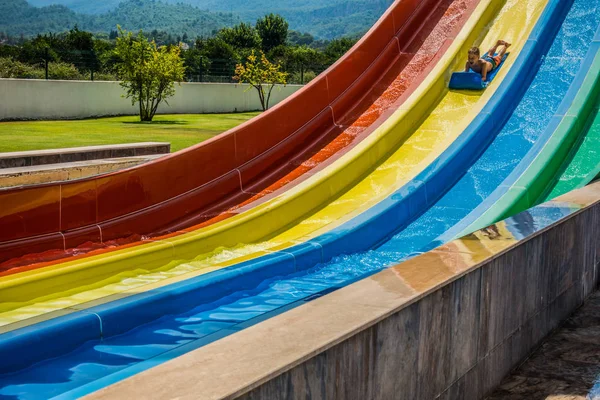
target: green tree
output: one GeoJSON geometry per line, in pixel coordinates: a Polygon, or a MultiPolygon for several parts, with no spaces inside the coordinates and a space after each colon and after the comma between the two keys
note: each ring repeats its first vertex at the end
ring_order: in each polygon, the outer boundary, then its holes
{"type": "MultiPolygon", "coordinates": [[[[299,83],[303,84],[307,82],[305,79],[305,73],[310,70],[319,69],[324,69],[323,63],[324,65],[323,55],[318,51],[307,46],[298,46],[290,49],[288,59],[293,64],[294,68],[299,74],[299,83]]],[[[311,79],[315,77],[314,70],[310,77],[311,79]]]]}
{"type": "Polygon", "coordinates": [[[131,98],[132,104],[139,103],[140,121],[151,121],[162,101],[168,104],[167,99],[175,94],[174,82],[180,82],[184,79],[185,68],[180,57],[180,50],[178,46],[164,47],[158,47],[154,41],[149,42],[140,30],[135,38],[131,32],[127,32],[118,27],[119,31],[115,51],[120,61],[117,67],[117,74],[121,81],[121,86],[126,89],[126,97],[131,98]]]}
{"type": "Polygon", "coordinates": [[[255,28],[248,24],[242,22],[242,23],[230,28],[223,28],[218,32],[217,37],[221,39],[230,45],[237,49],[259,49],[261,46],[261,39],[255,28]]]}
{"type": "Polygon", "coordinates": [[[348,38],[342,38],[338,39],[335,39],[328,43],[324,50],[324,53],[327,58],[329,63],[333,63],[343,56],[356,42],[356,40],[348,38]]]}
{"type": "Polygon", "coordinates": [[[235,48],[221,38],[219,37],[215,37],[199,41],[198,39],[196,42],[196,48],[202,51],[202,53],[211,59],[236,59],[238,55],[237,54],[235,48]]]}
{"type": "Polygon", "coordinates": [[[96,54],[95,49],[94,39],[91,33],[79,30],[78,26],[76,25],[61,39],[59,54],[60,59],[68,63],[76,65],[80,70],[95,71],[100,68],[100,62],[96,54]]]}
{"type": "Polygon", "coordinates": [[[310,45],[315,41],[313,36],[308,33],[302,33],[295,31],[290,31],[288,35],[288,40],[290,44],[295,45],[310,45]]]}
{"type": "Polygon", "coordinates": [[[202,80],[204,74],[206,74],[210,66],[210,59],[203,54],[202,49],[194,48],[183,52],[183,57],[186,67],[186,75],[189,81],[195,81],[199,79],[202,80]]]}
{"type": "Polygon", "coordinates": [[[268,109],[272,92],[276,84],[286,84],[288,74],[280,71],[281,65],[271,63],[266,57],[262,50],[259,57],[252,51],[245,64],[238,64],[236,67],[236,74],[233,78],[241,83],[247,83],[250,85],[249,90],[253,87],[257,90],[263,111],[268,109]]]}
{"type": "Polygon", "coordinates": [[[271,13],[262,18],[258,19],[256,25],[256,29],[262,41],[262,49],[267,52],[276,47],[287,43],[289,24],[282,16],[271,13]]]}
{"type": "Polygon", "coordinates": [[[195,48],[200,50],[203,57],[202,67],[202,71],[207,73],[202,78],[213,76],[212,77],[216,76],[219,81],[225,77],[228,81],[234,73],[236,64],[240,59],[239,55],[235,48],[219,37],[215,37],[204,40],[200,39],[196,40],[196,44],[195,48]]]}

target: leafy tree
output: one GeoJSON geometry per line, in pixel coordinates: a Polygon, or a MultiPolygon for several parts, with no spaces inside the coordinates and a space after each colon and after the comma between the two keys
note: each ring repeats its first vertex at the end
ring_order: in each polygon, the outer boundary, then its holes
{"type": "Polygon", "coordinates": [[[100,73],[95,73],[93,79],[100,80],[99,76],[102,75],[107,76],[107,74],[111,74],[116,72],[116,68],[120,60],[119,59],[114,50],[115,46],[112,42],[105,40],[96,40],[94,44],[94,50],[97,55],[99,63],[99,68],[95,71],[100,71],[100,73]]]}
{"type": "Polygon", "coordinates": [[[93,35],[89,32],[79,30],[78,26],[76,24],[73,29],[70,30],[64,39],[64,43],[66,48],[70,50],[75,50],[90,51],[94,49],[94,40],[93,35]]]}
{"type": "Polygon", "coordinates": [[[188,81],[192,81],[196,80],[196,77],[201,77],[208,72],[210,65],[210,59],[204,55],[203,51],[198,48],[193,48],[183,53],[183,57],[186,67],[186,74],[188,78],[188,81]]]}
{"type": "Polygon", "coordinates": [[[341,38],[339,39],[334,39],[325,47],[324,52],[325,55],[328,59],[329,63],[333,63],[344,55],[357,41],[349,38],[341,38]]]}
{"type": "Polygon", "coordinates": [[[289,24],[282,16],[271,13],[262,18],[258,19],[256,25],[256,29],[262,41],[262,49],[267,52],[276,47],[287,43],[289,24]]]}
{"type": "Polygon", "coordinates": [[[126,89],[126,97],[131,98],[132,104],[139,103],[140,121],[151,121],[162,101],[168,104],[166,99],[175,94],[174,82],[180,82],[184,79],[185,68],[180,57],[180,48],[176,46],[158,48],[155,42],[149,42],[140,30],[135,38],[131,32],[127,32],[118,27],[119,31],[115,52],[120,60],[117,69],[118,76],[121,80],[121,86],[126,89]]]}
{"type": "Polygon", "coordinates": [[[315,40],[313,36],[308,33],[302,33],[295,31],[290,31],[288,35],[288,42],[293,45],[311,45],[315,40]]]}
{"type": "Polygon", "coordinates": [[[255,28],[248,24],[242,22],[242,23],[230,28],[222,28],[216,36],[236,49],[259,49],[261,46],[261,39],[255,28]]]}
{"type": "Polygon", "coordinates": [[[212,59],[236,59],[238,56],[234,47],[219,37],[213,37],[215,38],[210,38],[203,42],[202,46],[197,48],[201,49],[203,53],[212,59]]]}
{"type": "Polygon", "coordinates": [[[98,70],[100,67],[100,62],[95,51],[95,45],[93,36],[91,33],[79,30],[78,26],[76,24],[75,27],[68,32],[61,41],[60,45],[61,49],[59,54],[59,58],[69,63],[77,65],[82,70],[98,70]]]}
{"type": "MultiPolygon", "coordinates": [[[[312,68],[322,65],[324,62],[322,54],[316,50],[306,46],[299,46],[290,49],[289,55],[289,59],[294,65],[296,70],[299,74],[299,83],[304,84],[305,82],[305,72],[312,68]]],[[[314,79],[314,71],[310,78],[310,79],[314,79]]]]}
{"type": "Polygon", "coordinates": [[[251,85],[249,88],[253,87],[257,90],[263,111],[268,109],[272,92],[276,84],[286,84],[288,74],[280,71],[281,65],[271,63],[262,51],[260,53],[260,59],[253,50],[245,64],[238,64],[236,67],[236,74],[233,78],[241,83],[247,83],[251,85]]]}

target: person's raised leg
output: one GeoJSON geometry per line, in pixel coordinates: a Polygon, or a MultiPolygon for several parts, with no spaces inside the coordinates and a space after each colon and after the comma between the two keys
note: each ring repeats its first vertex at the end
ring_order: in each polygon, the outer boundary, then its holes
{"type": "Polygon", "coordinates": [[[495,52],[500,59],[504,56],[507,50],[508,46],[503,44],[499,46],[498,46],[495,52]]]}
{"type": "Polygon", "coordinates": [[[498,40],[496,44],[488,51],[489,56],[493,56],[497,53],[499,57],[503,57],[507,50],[511,45],[511,44],[503,40],[498,40]]]}

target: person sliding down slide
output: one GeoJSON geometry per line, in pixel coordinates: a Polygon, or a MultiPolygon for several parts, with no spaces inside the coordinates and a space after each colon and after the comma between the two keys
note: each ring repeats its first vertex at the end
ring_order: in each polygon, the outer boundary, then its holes
{"type": "Polygon", "coordinates": [[[484,56],[480,58],[480,51],[478,47],[472,47],[468,52],[468,60],[465,66],[465,72],[468,72],[470,69],[477,73],[480,73],[484,82],[487,82],[487,75],[494,70],[500,65],[507,50],[512,45],[504,40],[498,40],[495,46],[490,49],[484,56]]]}

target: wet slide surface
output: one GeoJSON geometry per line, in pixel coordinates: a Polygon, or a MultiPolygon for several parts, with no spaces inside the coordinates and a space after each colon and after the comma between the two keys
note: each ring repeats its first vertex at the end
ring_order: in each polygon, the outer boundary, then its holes
{"type": "MultiPolygon", "coordinates": [[[[427,17],[427,23],[423,24],[416,20],[404,29],[399,35],[398,44],[401,48],[401,53],[392,59],[388,56],[382,56],[383,61],[389,62],[378,81],[364,93],[351,93],[356,99],[356,103],[336,124],[336,129],[326,131],[321,139],[320,132],[312,133],[320,139],[308,142],[307,148],[298,150],[299,154],[286,164],[285,168],[277,169],[268,175],[271,182],[282,171],[286,173],[273,183],[258,191],[269,180],[267,179],[244,188],[243,196],[230,199],[229,201],[175,221],[163,230],[187,232],[221,221],[259,204],[292,186],[296,185],[333,162],[348,151],[384,122],[390,111],[397,109],[414,90],[439,59],[449,45],[448,39],[471,13],[477,1],[473,0],[436,0],[437,4],[427,17]]],[[[139,234],[114,240],[107,240],[103,243],[89,242],[66,251],[51,251],[39,254],[31,254],[10,260],[0,264],[0,274],[8,274],[65,261],[65,256],[74,256],[79,259],[87,255],[104,254],[108,251],[113,251],[141,243],[139,234]]],[[[143,237],[149,238],[157,236],[148,234],[143,237]]]]}
{"type": "MultiPolygon", "coordinates": [[[[55,390],[60,393],[105,375],[134,366],[142,360],[151,359],[169,350],[193,343],[198,346],[197,340],[218,331],[224,334],[233,332],[244,327],[243,322],[313,294],[329,290],[376,271],[386,266],[390,259],[381,256],[373,257],[375,252],[365,255],[342,257],[329,264],[323,265],[305,272],[283,278],[267,280],[254,290],[237,293],[213,303],[200,306],[196,309],[176,316],[167,316],[156,322],[123,335],[106,340],[101,344],[93,343],[72,354],[70,359],[62,358],[53,367],[44,363],[25,371],[23,375],[12,375],[14,384],[2,389],[2,394],[16,394],[32,387],[28,383],[42,390],[55,390]],[[44,375],[43,369],[66,372],[44,375]],[[39,376],[46,376],[41,382],[39,376]]],[[[533,16],[531,10],[543,2],[530,2],[524,6],[509,2],[506,7],[522,15],[533,16]]],[[[498,25],[504,19],[509,20],[512,15],[501,12],[494,26],[498,25]]],[[[492,27],[488,40],[492,41],[491,37],[500,33],[511,34],[507,31],[499,32],[492,27]]],[[[88,387],[79,392],[70,392],[66,396],[82,395],[87,390],[93,390],[88,387]]],[[[152,362],[160,362],[156,359],[152,362]]]]}
{"type": "MultiPolygon", "coordinates": [[[[583,64],[589,46],[600,21],[599,9],[600,0],[576,0],[554,42],[543,61],[538,74],[517,108],[503,129],[478,161],[453,188],[426,213],[405,230],[387,243],[381,246],[378,251],[389,254],[394,258],[401,259],[415,252],[425,252],[451,239],[469,225],[463,220],[502,184],[505,178],[509,176],[546,130],[562,101],[583,64]]],[[[548,140],[547,136],[541,140],[548,140]]]]}
{"type": "MultiPolygon", "coordinates": [[[[41,272],[50,274],[58,270],[31,271],[2,278],[2,283],[21,282],[26,279],[37,287],[19,287],[17,292],[3,289],[1,296],[11,302],[2,306],[2,325],[8,324],[44,314],[80,305],[85,309],[86,303],[98,299],[113,300],[111,296],[133,290],[147,290],[149,285],[175,277],[188,278],[195,271],[202,273],[233,264],[240,259],[265,254],[274,249],[297,243],[292,240],[318,233],[319,229],[335,224],[382,198],[406,181],[444,149],[463,130],[458,126],[449,131],[443,127],[449,115],[470,121],[486,100],[481,100],[481,94],[474,96],[446,92],[445,98],[418,131],[401,144],[400,148],[370,175],[338,199],[328,199],[329,204],[299,224],[293,223],[290,229],[267,242],[230,249],[218,249],[213,252],[198,255],[204,247],[211,251],[212,243],[224,243],[223,238],[217,237],[211,241],[203,239],[197,240],[195,236],[171,238],[152,246],[158,247],[163,258],[157,258],[156,253],[147,253],[152,260],[142,264],[139,259],[114,261],[109,268],[119,268],[108,276],[105,271],[107,263],[120,256],[117,252],[111,253],[109,258],[93,260],[96,264],[62,266],[60,271],[76,269],[86,274],[76,279],[68,278],[69,282],[65,284],[55,275],[43,282],[41,272]],[[178,251],[182,244],[188,246],[187,252],[195,257],[194,261],[183,262],[171,251],[178,251]],[[49,295],[19,304],[23,296],[42,295],[44,292],[49,295]],[[149,272],[149,262],[154,262],[157,266],[149,272]],[[375,197],[372,191],[379,188],[375,197]]],[[[247,230],[257,226],[255,222],[247,228],[238,230],[241,238],[257,232],[247,230]]],[[[346,174],[348,167],[343,163],[336,171],[346,174]]],[[[267,217],[273,218],[273,208],[265,208],[267,217]]],[[[438,39],[440,31],[436,29],[432,33],[433,41],[438,39]]],[[[502,15],[504,19],[512,18],[516,11],[502,15]]],[[[368,169],[372,159],[361,161],[368,169]]],[[[439,74],[442,84],[446,66],[439,74]]],[[[477,17],[476,24],[485,25],[485,21],[481,21],[477,17]]],[[[331,195],[328,189],[319,196],[331,195]]],[[[439,29],[446,30],[448,24],[443,24],[439,29]]],[[[524,16],[516,20],[522,23],[524,16]]],[[[484,93],[484,98],[493,92],[484,93]]],[[[471,46],[471,41],[463,47],[471,46]]],[[[402,130],[407,128],[401,124],[402,130]]],[[[239,239],[231,239],[235,243],[239,239]]],[[[526,33],[521,36],[526,39],[526,33]]]]}
{"type": "Polygon", "coordinates": [[[16,204],[0,215],[0,222],[8,228],[0,237],[0,271],[37,262],[49,262],[69,256],[77,256],[100,248],[112,250],[129,243],[139,244],[140,239],[180,230],[193,230],[235,215],[240,207],[258,204],[260,199],[286,187],[299,183],[317,169],[339,157],[383,122],[385,112],[398,106],[411,92],[449,45],[445,40],[473,9],[476,0],[428,0],[424,2],[404,0],[394,4],[380,25],[339,62],[289,100],[260,117],[206,143],[173,155],[166,160],[153,163],[147,168],[156,170],[153,177],[148,177],[145,167],[60,186],[60,196],[87,189],[85,197],[77,193],[77,199],[60,201],[58,207],[48,204],[53,198],[56,185],[13,191],[0,192],[0,201],[16,204]],[[202,176],[211,174],[215,161],[205,155],[210,151],[225,159],[244,152],[254,152],[241,158],[247,162],[213,181],[202,176]],[[106,206],[100,203],[100,188],[106,185],[116,185],[128,175],[126,187],[121,193],[114,193],[120,200],[105,197],[106,206]],[[63,236],[51,233],[52,228],[38,226],[43,221],[57,217],[63,236]],[[84,227],[86,219],[78,215],[95,206],[96,212],[93,226],[84,227]],[[235,151],[226,151],[220,143],[230,136],[234,137],[235,151]],[[253,134],[253,142],[260,142],[264,152],[255,154],[257,145],[239,139],[253,134]],[[150,190],[171,191],[177,198],[152,194],[150,190]],[[196,189],[189,183],[179,183],[185,179],[207,184],[196,189]],[[31,207],[16,206],[19,200],[26,202],[36,195],[31,207]],[[176,194],[176,187],[185,187],[188,192],[176,194]],[[122,202],[146,205],[137,211],[136,207],[122,202]],[[321,104],[323,99],[333,98],[331,104],[321,104]],[[394,28],[398,31],[395,40],[390,34],[394,28]],[[103,214],[102,209],[111,207],[116,209],[103,214]],[[51,217],[49,208],[60,215],[51,217]],[[244,143],[250,148],[238,149],[244,143]],[[153,179],[152,186],[144,179],[153,179]],[[167,190],[165,183],[174,187],[167,190]],[[137,190],[144,193],[130,193],[137,190]]]}
{"type": "Polygon", "coordinates": [[[548,194],[542,198],[543,201],[552,199],[571,191],[582,187],[589,183],[600,173],[600,115],[597,107],[594,111],[594,118],[589,129],[576,145],[576,152],[568,163],[555,184],[550,189],[548,194]]]}
{"type": "Polygon", "coordinates": [[[538,201],[545,201],[550,200],[571,191],[582,187],[593,181],[600,172],[600,125],[599,100],[597,94],[593,100],[592,110],[587,122],[565,161],[559,173],[543,194],[538,201]]]}
{"type": "MultiPolygon", "coordinates": [[[[563,96],[559,105],[550,103],[553,107],[546,109],[546,123],[533,144],[521,158],[518,163],[493,192],[489,195],[458,224],[446,233],[443,240],[450,236],[458,237],[489,225],[496,221],[524,210],[540,203],[554,182],[560,179],[562,169],[577,149],[577,140],[586,130],[594,117],[594,110],[600,91],[600,28],[592,24],[587,29],[587,36],[592,36],[592,40],[585,43],[583,48],[577,49],[582,51],[576,76],[570,80],[570,86],[563,96]]],[[[565,77],[555,77],[556,79],[551,85],[560,87],[560,78],[563,82],[565,77]]],[[[592,19],[591,23],[598,22],[592,19]]],[[[564,52],[569,54],[570,50],[564,52]]]]}

